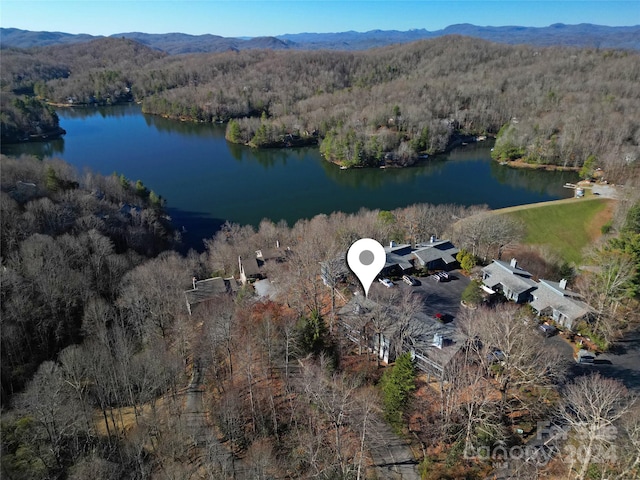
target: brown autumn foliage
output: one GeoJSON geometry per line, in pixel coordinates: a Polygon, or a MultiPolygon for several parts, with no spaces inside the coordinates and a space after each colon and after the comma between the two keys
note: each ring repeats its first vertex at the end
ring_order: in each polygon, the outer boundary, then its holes
{"type": "MultiPolygon", "coordinates": [[[[258,228],[227,225],[207,243],[206,253],[183,256],[164,249],[171,239],[162,228],[161,213],[139,196],[133,184],[118,177],[79,176],[65,163],[2,158],[2,377],[4,408],[2,422],[2,475],[13,478],[82,478],[93,471],[105,478],[182,478],[206,473],[217,478],[335,478],[351,475],[365,479],[373,459],[367,443],[380,424],[380,402],[375,384],[381,373],[369,355],[356,355],[357,347],[330,333],[331,297],[319,277],[318,261],[334,259],[357,237],[368,236],[387,241],[426,241],[434,233],[446,238],[455,219],[482,212],[482,208],[416,205],[390,212],[363,211],[352,215],[337,213],[300,221],[292,227],[263,220],[258,228]],[[275,302],[256,302],[247,290],[213,299],[187,314],[183,292],[192,288],[192,276],[237,275],[237,257],[276,243],[294,252],[285,263],[269,265],[269,277],[283,289],[275,302]],[[139,206],[139,218],[129,208],[116,223],[122,204],[139,206]],[[289,289],[288,276],[302,285],[289,289]],[[149,235],[147,229],[165,233],[158,238],[149,235]]],[[[461,443],[508,439],[514,413],[542,415],[555,398],[549,394],[558,362],[543,352],[515,310],[478,311],[469,333],[483,340],[450,374],[446,389],[429,391],[409,405],[406,417],[434,464],[430,474],[484,478],[488,467],[462,458],[461,443]],[[509,355],[504,364],[488,363],[487,352],[493,346],[509,355]]],[[[637,445],[637,424],[630,420],[620,432],[627,445],[637,445]]],[[[625,448],[619,470],[633,472],[636,449],[625,448]]],[[[495,244],[492,237],[485,244],[470,242],[482,251],[495,244]]]]}
{"type": "Polygon", "coordinates": [[[440,152],[466,136],[498,134],[501,130],[500,148],[509,158],[524,157],[527,162],[579,167],[591,155],[612,179],[624,179],[624,173],[638,160],[640,93],[639,85],[640,61],[636,52],[608,50],[500,45],[466,37],[450,36],[436,39],[357,52],[315,51],[250,51],[168,56],[124,39],[104,39],[82,44],[3,52],[3,91],[33,92],[52,102],[68,104],[108,103],[128,99],[142,100],[144,112],[197,121],[227,121],[234,118],[227,136],[233,141],[251,143],[257,146],[280,145],[300,139],[311,142],[319,141],[326,157],[347,165],[376,165],[383,161],[406,165],[422,154],[440,152]]]}

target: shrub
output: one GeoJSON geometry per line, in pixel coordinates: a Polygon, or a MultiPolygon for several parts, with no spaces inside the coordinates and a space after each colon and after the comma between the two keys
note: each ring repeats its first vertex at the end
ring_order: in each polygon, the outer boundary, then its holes
{"type": "Polygon", "coordinates": [[[410,393],[415,389],[415,372],[413,362],[409,353],[405,353],[396,360],[395,365],[384,373],[381,382],[381,386],[383,394],[383,401],[386,419],[397,429],[400,426],[403,412],[407,405],[410,397],[410,393]]]}
{"type": "Polygon", "coordinates": [[[459,262],[460,266],[465,273],[469,273],[477,264],[477,260],[475,256],[471,253],[463,249],[458,252],[455,259],[459,262]]]}
{"type": "Polygon", "coordinates": [[[466,287],[462,294],[461,299],[465,304],[473,306],[477,305],[481,303],[483,298],[482,292],[480,286],[480,282],[474,280],[466,287]]]}

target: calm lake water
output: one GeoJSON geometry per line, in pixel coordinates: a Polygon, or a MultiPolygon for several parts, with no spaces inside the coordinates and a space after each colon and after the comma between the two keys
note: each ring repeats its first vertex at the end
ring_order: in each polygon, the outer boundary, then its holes
{"type": "Polygon", "coordinates": [[[277,221],[283,219],[292,225],[296,220],[334,211],[354,212],[363,207],[389,210],[417,203],[485,204],[497,208],[569,197],[574,191],[563,188],[563,183],[577,181],[577,175],[572,173],[515,170],[498,164],[490,159],[490,144],[485,142],[460,148],[448,154],[429,159],[417,166],[404,169],[368,169],[344,170],[322,159],[317,148],[303,148],[259,151],[227,143],[224,137],[224,126],[184,123],[142,114],[137,105],[91,109],[63,109],[58,111],[61,126],[68,132],[64,138],[53,142],[2,146],[2,152],[9,155],[32,154],[42,158],[59,157],[81,170],[88,168],[106,175],[116,171],[135,181],[139,179],[149,188],[167,199],[170,214],[177,228],[186,227],[185,241],[192,247],[202,249],[201,239],[210,237],[224,221],[256,225],[265,217],[277,221]]]}

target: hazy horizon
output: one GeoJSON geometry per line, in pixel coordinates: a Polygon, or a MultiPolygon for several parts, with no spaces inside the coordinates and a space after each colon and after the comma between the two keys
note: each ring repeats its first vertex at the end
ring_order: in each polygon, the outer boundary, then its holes
{"type": "Polygon", "coordinates": [[[219,0],[203,1],[193,0],[163,1],[125,0],[112,1],[44,0],[4,0],[0,24],[6,28],[16,28],[24,30],[105,36],[134,32],[154,34],[181,33],[192,35],[210,34],[226,37],[254,37],[292,35],[303,33],[339,33],[351,31],[366,32],[374,30],[397,31],[422,30],[435,31],[459,24],[499,27],[507,26],[544,27],[560,23],[571,25],[586,23],[603,26],[628,27],[640,24],[640,10],[635,0],[596,1],[568,0],[554,1],[466,0],[436,1],[374,0],[341,2],[330,0],[300,1],[278,0],[259,1],[239,0],[219,0]]]}

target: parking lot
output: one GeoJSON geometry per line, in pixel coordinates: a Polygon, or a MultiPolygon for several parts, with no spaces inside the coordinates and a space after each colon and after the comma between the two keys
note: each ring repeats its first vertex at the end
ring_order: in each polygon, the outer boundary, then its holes
{"type": "Polygon", "coordinates": [[[423,296],[424,302],[424,310],[427,315],[433,315],[440,313],[454,319],[458,314],[460,308],[462,308],[460,302],[463,291],[470,282],[459,270],[449,272],[449,280],[438,282],[429,276],[425,277],[413,277],[420,281],[420,285],[414,286],[407,285],[401,279],[392,281],[395,285],[389,289],[376,280],[371,287],[371,292],[378,295],[384,296],[399,291],[403,292],[408,291],[415,295],[419,295],[423,296]]]}
{"type": "MultiPolygon", "coordinates": [[[[593,364],[577,364],[573,356],[573,347],[563,338],[558,334],[547,337],[536,331],[540,336],[540,340],[559,353],[567,370],[567,381],[581,375],[597,372],[607,377],[620,380],[633,391],[640,392],[640,334],[627,334],[625,338],[615,343],[611,351],[597,356],[593,364]]],[[[388,289],[377,280],[371,286],[372,295],[387,296],[401,292],[410,292],[414,295],[422,295],[424,303],[424,312],[428,315],[443,314],[450,320],[455,319],[462,308],[460,302],[463,291],[470,282],[459,270],[449,272],[450,280],[438,282],[429,276],[425,277],[413,277],[421,281],[419,286],[409,286],[401,280],[393,280],[394,286],[388,289]]]]}

